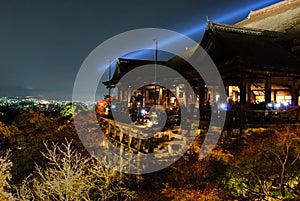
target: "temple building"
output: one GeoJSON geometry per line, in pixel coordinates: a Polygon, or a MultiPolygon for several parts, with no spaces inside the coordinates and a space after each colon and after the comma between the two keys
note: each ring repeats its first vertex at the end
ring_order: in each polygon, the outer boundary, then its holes
{"type": "MultiPolygon", "coordinates": [[[[223,80],[227,96],[226,98],[228,102],[251,106],[252,105],[280,104],[292,106],[296,106],[300,105],[299,93],[300,87],[300,0],[287,0],[281,2],[257,11],[251,11],[248,18],[234,25],[219,24],[208,20],[204,35],[202,40],[199,44],[210,56],[216,65],[223,80]]],[[[117,100],[122,101],[127,101],[129,107],[136,107],[147,108],[154,104],[159,104],[169,108],[176,107],[179,101],[183,101],[187,109],[191,105],[202,108],[206,108],[218,101],[218,94],[214,94],[214,90],[208,90],[204,81],[195,72],[192,67],[179,56],[175,56],[167,61],[158,61],[157,63],[172,68],[182,75],[189,83],[197,94],[196,99],[187,96],[186,89],[184,85],[179,78],[172,78],[177,84],[173,86],[164,87],[149,85],[143,87],[133,93],[129,88],[124,89],[120,88],[117,93],[117,100]]],[[[111,80],[103,83],[108,87],[113,88],[123,75],[135,68],[142,65],[153,64],[155,61],[135,60],[120,58],[117,63],[116,69],[111,80]]],[[[198,47],[192,47],[181,54],[192,54],[198,47]]]]}
{"type": "MultiPolygon", "coordinates": [[[[299,69],[300,49],[300,0],[285,0],[273,5],[261,9],[256,11],[251,11],[246,19],[236,24],[238,26],[248,28],[253,28],[271,31],[281,32],[282,34],[278,37],[274,38],[274,44],[278,47],[283,49],[286,53],[282,53],[278,51],[278,55],[273,55],[273,61],[278,65],[272,65],[276,68],[272,72],[281,70],[286,71],[286,75],[281,77],[273,75],[273,82],[271,78],[271,100],[279,102],[288,101],[290,96],[292,104],[299,105],[299,77],[296,70],[299,69]],[[283,88],[285,85],[285,90],[277,90],[278,87],[283,88]]],[[[270,100],[270,92],[268,91],[266,99],[270,100]]]]}
{"type": "Polygon", "coordinates": [[[218,24],[213,22],[208,22],[204,36],[200,44],[208,53],[216,64],[219,70],[226,88],[228,98],[241,103],[261,103],[259,102],[269,103],[273,102],[282,103],[286,102],[295,105],[299,105],[299,93],[300,59],[291,52],[285,47],[280,45],[282,38],[285,37],[285,33],[266,30],[261,29],[218,24]]]}

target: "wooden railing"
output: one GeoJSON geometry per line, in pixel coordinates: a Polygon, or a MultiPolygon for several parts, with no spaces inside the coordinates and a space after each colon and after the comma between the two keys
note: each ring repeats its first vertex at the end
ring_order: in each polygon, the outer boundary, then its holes
{"type": "MultiPolygon", "coordinates": [[[[192,153],[189,147],[191,140],[190,132],[179,126],[173,126],[172,129],[167,129],[157,133],[152,137],[148,138],[144,128],[140,128],[127,123],[117,122],[113,120],[101,117],[99,122],[105,135],[113,145],[121,150],[142,155],[153,154],[158,163],[162,163],[168,161],[171,157],[175,157],[181,153],[192,153]],[[161,150],[166,150],[162,152],[161,150]]],[[[200,109],[200,122],[189,122],[196,131],[196,132],[193,131],[195,135],[201,135],[207,132],[208,126],[212,126],[215,133],[218,134],[223,131],[227,130],[225,137],[229,135],[231,139],[235,139],[235,132],[248,127],[263,127],[274,126],[274,124],[294,123],[299,121],[300,116],[298,112],[275,111],[267,110],[252,110],[238,111],[232,110],[226,111],[226,119],[224,128],[214,128],[214,125],[210,123],[211,114],[211,110],[207,109],[200,109]]],[[[144,168],[148,165],[144,160],[139,166],[144,168]]],[[[225,139],[223,135],[221,135],[220,142],[225,139]]]]}
{"type": "Polygon", "coordinates": [[[188,132],[181,129],[179,132],[179,127],[172,127],[174,128],[169,130],[158,132],[152,137],[148,138],[148,135],[145,128],[140,128],[133,125],[115,121],[110,119],[102,118],[100,124],[101,126],[106,125],[101,129],[105,130],[105,134],[112,143],[118,146],[122,146],[124,150],[128,150],[134,153],[142,153],[147,154],[156,152],[169,145],[170,142],[175,139],[177,143],[172,142],[172,146],[168,148],[168,152],[169,156],[176,153],[182,149],[183,149],[186,144],[186,140],[190,137],[186,133],[188,132]],[[179,134],[177,133],[182,132],[179,134]]]}
{"type": "MultiPolygon", "coordinates": [[[[260,126],[277,123],[293,123],[300,122],[300,113],[295,110],[294,111],[268,110],[239,110],[241,111],[233,110],[229,110],[227,111],[226,112],[226,116],[225,127],[242,127],[249,126],[252,124],[256,124],[260,126]]],[[[211,110],[207,109],[201,109],[200,112],[200,121],[205,122],[210,122],[211,112],[211,110]]]]}

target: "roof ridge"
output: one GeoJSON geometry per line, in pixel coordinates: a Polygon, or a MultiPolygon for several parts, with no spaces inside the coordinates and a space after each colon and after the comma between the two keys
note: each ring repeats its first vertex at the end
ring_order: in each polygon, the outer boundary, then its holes
{"type": "Polygon", "coordinates": [[[283,36],[284,33],[282,32],[272,31],[263,29],[255,28],[244,27],[240,26],[223,24],[218,23],[214,22],[208,20],[206,28],[207,30],[210,29],[214,31],[217,30],[225,31],[230,32],[241,33],[251,35],[263,36],[268,37],[277,38],[283,36]]]}
{"type": "Polygon", "coordinates": [[[253,17],[259,15],[275,10],[285,6],[289,5],[298,1],[300,0],[284,0],[282,1],[268,6],[257,10],[251,11],[250,12],[247,17],[248,19],[253,17]]]}

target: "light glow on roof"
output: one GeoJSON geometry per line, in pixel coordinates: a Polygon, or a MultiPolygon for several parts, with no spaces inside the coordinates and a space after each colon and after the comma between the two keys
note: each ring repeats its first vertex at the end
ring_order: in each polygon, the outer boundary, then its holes
{"type": "MultiPolygon", "coordinates": [[[[250,4],[242,8],[240,8],[236,10],[216,18],[209,19],[209,20],[220,23],[228,23],[229,21],[233,21],[234,19],[238,19],[249,14],[250,12],[251,11],[263,8],[264,7],[280,2],[279,0],[263,0],[265,1],[261,1],[250,4]]],[[[191,38],[196,38],[192,36],[198,35],[196,36],[202,36],[206,27],[206,23],[201,23],[203,24],[198,24],[193,27],[182,32],[182,34],[183,34],[191,38]]],[[[148,49],[148,51],[141,51],[135,52],[125,55],[124,54],[124,58],[133,59],[143,59],[143,57],[145,57],[149,58],[149,53],[149,49],[154,49],[155,47],[155,43],[153,43],[153,47],[145,47],[145,49],[148,49]]],[[[159,42],[159,46],[167,45],[171,43],[176,41],[176,39],[174,38],[167,41],[157,41],[159,42]]]]}

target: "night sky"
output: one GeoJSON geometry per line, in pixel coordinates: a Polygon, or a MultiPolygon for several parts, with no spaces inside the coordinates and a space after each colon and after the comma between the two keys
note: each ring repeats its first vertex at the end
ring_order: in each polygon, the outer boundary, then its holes
{"type": "Polygon", "coordinates": [[[0,0],[0,67],[1,71],[0,88],[0,96],[18,96],[31,95],[57,99],[71,99],[72,91],[76,75],[83,61],[93,49],[106,40],[120,33],[134,29],[143,28],[163,28],[173,30],[184,34],[197,41],[201,41],[207,16],[213,21],[221,23],[233,24],[247,17],[249,12],[280,1],[276,0],[191,0],[184,1],[180,0],[173,1],[153,0],[104,1],[64,0],[28,0],[24,1],[12,0],[0,0]]]}

